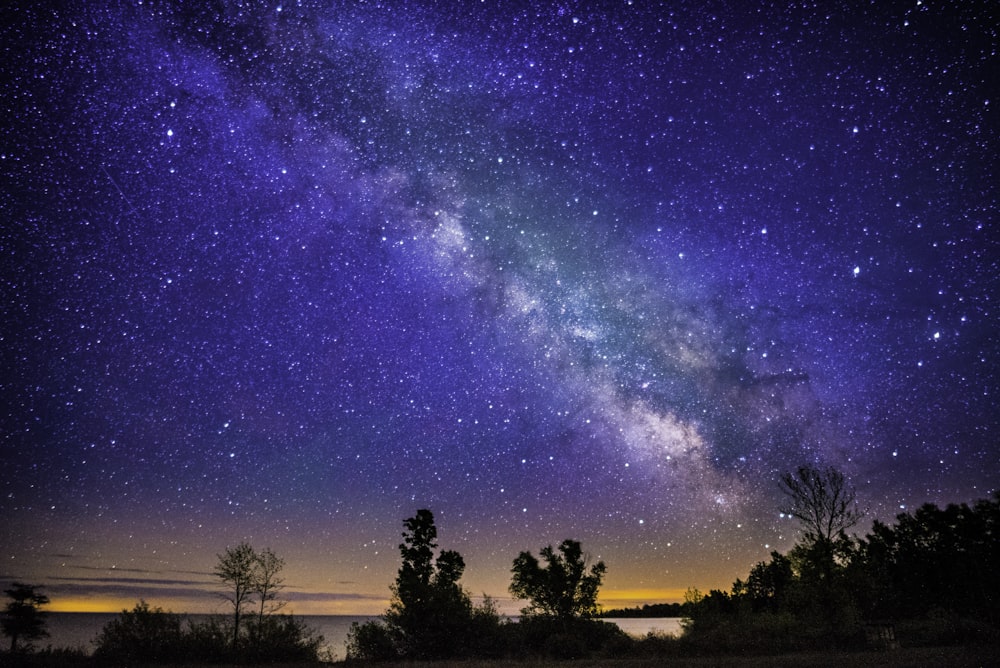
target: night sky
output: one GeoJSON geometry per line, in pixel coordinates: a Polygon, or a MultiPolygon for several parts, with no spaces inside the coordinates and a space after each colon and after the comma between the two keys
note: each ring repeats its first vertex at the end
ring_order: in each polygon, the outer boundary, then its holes
{"type": "Polygon", "coordinates": [[[648,3],[637,0],[601,3],[273,2],[95,2],[58,12],[24,1],[5,11],[1,38],[0,357],[0,580],[42,584],[55,610],[130,608],[140,597],[176,611],[221,610],[210,574],[218,553],[244,539],[285,557],[286,595],[296,612],[379,613],[396,572],[402,520],[424,507],[435,511],[441,545],[465,556],[467,589],[496,596],[509,612],[510,565],[518,552],[573,538],[609,566],[602,601],[611,606],[678,600],[688,587],[723,587],[796,539],[796,523],[779,515],[778,474],[807,463],[844,470],[869,516],[887,520],[926,501],[942,504],[986,498],[1000,485],[1000,245],[997,172],[1000,45],[992,3],[929,1],[853,3],[648,3]]]}

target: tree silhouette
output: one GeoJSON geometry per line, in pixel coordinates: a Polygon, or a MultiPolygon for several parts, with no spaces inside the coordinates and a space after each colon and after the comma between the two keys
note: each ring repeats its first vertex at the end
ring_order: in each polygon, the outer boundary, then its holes
{"type": "Polygon", "coordinates": [[[217,555],[219,560],[214,573],[228,589],[222,595],[233,607],[233,628],[232,647],[235,652],[238,648],[241,624],[246,609],[256,597],[255,611],[255,624],[250,623],[250,635],[256,639],[258,647],[264,641],[266,616],[279,610],[285,603],[275,601],[277,594],[283,587],[284,580],[279,575],[286,562],[267,547],[259,552],[245,541],[235,547],[229,548],[221,555],[217,555]]]}
{"type": "Polygon", "coordinates": [[[796,471],[783,473],[780,478],[781,491],[786,495],[786,503],[779,509],[800,521],[807,541],[812,542],[826,541],[831,542],[859,522],[864,514],[857,510],[854,488],[848,488],[844,475],[833,467],[821,470],[809,465],[798,467],[796,471]]]}
{"type": "Polygon", "coordinates": [[[550,544],[539,552],[547,565],[543,568],[529,550],[521,552],[515,560],[512,569],[513,578],[509,590],[516,598],[530,600],[530,605],[522,610],[522,614],[528,615],[541,614],[562,618],[591,617],[597,614],[598,610],[596,601],[598,590],[602,582],[606,567],[602,560],[594,564],[587,574],[586,561],[579,541],[568,539],[560,543],[557,554],[550,544]]]}
{"type": "Polygon", "coordinates": [[[17,643],[20,638],[29,641],[39,639],[49,635],[45,627],[45,613],[39,608],[49,603],[49,598],[38,591],[36,586],[14,582],[10,589],[3,590],[10,600],[6,606],[2,622],[3,633],[11,638],[10,652],[15,653],[18,649],[17,643]]]}
{"type": "Polygon", "coordinates": [[[241,542],[238,546],[226,549],[224,553],[218,556],[218,563],[215,568],[214,573],[228,589],[222,595],[233,607],[233,627],[232,648],[234,652],[238,649],[241,618],[245,609],[249,603],[252,595],[256,590],[257,580],[255,570],[257,563],[257,556],[252,546],[245,542],[241,542]]]}
{"type": "Polygon", "coordinates": [[[259,607],[257,613],[258,635],[263,629],[265,615],[276,612],[284,606],[284,602],[275,601],[277,594],[283,587],[283,578],[279,577],[280,571],[284,568],[285,562],[267,547],[254,555],[253,582],[253,589],[259,600],[259,607]]]}
{"type": "Polygon", "coordinates": [[[800,598],[804,606],[800,613],[815,612],[831,633],[846,626],[856,613],[851,601],[853,597],[846,579],[847,569],[857,543],[846,535],[846,530],[856,525],[864,515],[857,508],[854,489],[849,487],[843,474],[832,466],[822,470],[810,465],[805,465],[781,475],[780,485],[786,499],[781,511],[799,520],[803,533],[803,540],[790,551],[789,557],[798,579],[800,598]]]}
{"type": "Polygon", "coordinates": [[[872,584],[865,607],[873,614],[887,618],[926,615],[935,610],[975,616],[1000,626],[1000,568],[1000,491],[990,500],[980,500],[971,507],[966,504],[949,504],[943,509],[931,503],[924,504],[911,513],[898,514],[895,526],[875,521],[870,534],[860,543],[859,565],[872,584]]]}
{"type": "MultiPolygon", "coordinates": [[[[787,592],[793,581],[794,577],[791,561],[776,551],[772,551],[770,562],[760,562],[752,568],[745,584],[745,592],[750,601],[753,610],[776,610],[783,604],[787,592]]],[[[734,595],[736,594],[734,585],[734,595]]]]}
{"type": "Polygon", "coordinates": [[[353,624],[348,636],[347,658],[369,660],[436,659],[483,655],[495,651],[500,618],[491,599],[487,598],[481,606],[473,606],[469,594],[458,584],[466,565],[457,551],[443,550],[435,556],[437,545],[437,531],[431,510],[420,509],[415,516],[404,520],[403,542],[399,546],[402,562],[392,589],[393,596],[389,609],[377,620],[353,624]]]}
{"type": "Polygon", "coordinates": [[[120,661],[124,664],[160,661],[179,655],[185,643],[180,616],[166,611],[159,607],[152,607],[144,600],[140,600],[132,610],[123,610],[119,616],[105,624],[95,641],[95,657],[102,661],[120,661]]]}
{"type": "Polygon", "coordinates": [[[454,653],[458,642],[472,617],[472,604],[469,596],[458,583],[464,571],[465,563],[458,551],[443,550],[434,558],[437,536],[433,513],[426,509],[420,509],[416,515],[404,521],[403,543],[399,545],[402,563],[393,587],[394,599],[384,618],[397,639],[399,651],[405,656],[416,658],[442,658],[454,653]]]}

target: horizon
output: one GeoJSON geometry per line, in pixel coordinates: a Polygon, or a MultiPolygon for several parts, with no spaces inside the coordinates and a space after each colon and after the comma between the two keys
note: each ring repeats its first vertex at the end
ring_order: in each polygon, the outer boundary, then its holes
{"type": "Polygon", "coordinates": [[[136,593],[163,607],[206,608],[215,556],[242,541],[280,554],[296,610],[382,612],[398,567],[401,522],[422,507],[435,512],[441,548],[459,551],[467,563],[463,587],[518,607],[507,595],[513,558],[571,537],[608,566],[601,602],[619,607],[680,599],[687,588],[722,589],[797,540],[798,524],[781,512],[780,474],[805,464],[842,470],[868,518],[888,522],[924,503],[968,503],[991,496],[1000,480],[999,178],[995,21],[988,3],[879,2],[860,8],[707,6],[699,2],[540,3],[518,7],[304,1],[293,3],[91,3],[57,10],[16,1],[3,25],[2,129],[0,398],[0,576],[48,586],[54,606],[131,609],[136,593]]]}
{"type": "MultiPolygon", "coordinates": [[[[0,574],[0,581],[5,587],[15,582],[35,585],[44,594],[56,593],[44,607],[46,612],[69,613],[116,614],[130,610],[141,601],[175,614],[228,614],[227,586],[219,581],[212,571],[177,571],[179,575],[200,575],[203,579],[182,581],[157,578],[118,577],[111,575],[120,569],[111,568],[104,577],[84,578],[61,578],[61,583],[28,583],[19,578],[0,574]],[[110,588],[120,592],[114,595],[97,593],[103,588],[110,588]],[[184,585],[183,590],[171,589],[171,585],[184,585]]],[[[377,594],[357,595],[309,590],[286,580],[286,569],[279,572],[282,581],[278,593],[282,613],[311,616],[379,616],[387,610],[391,602],[389,587],[396,575],[394,571],[386,586],[386,595],[380,599],[377,594]]],[[[746,577],[749,568],[720,584],[705,584],[669,589],[646,588],[629,590],[600,588],[597,602],[603,612],[608,610],[638,608],[648,605],[684,603],[687,591],[699,590],[703,595],[714,589],[728,591],[735,581],[746,577]]],[[[485,592],[470,595],[474,603],[480,603],[487,597],[493,600],[502,615],[517,616],[527,601],[515,599],[505,589],[502,596],[485,592]]],[[[862,526],[868,526],[878,519],[892,527],[893,523],[885,518],[865,517],[862,526]]],[[[972,505],[977,499],[950,503],[972,505]]],[[[467,579],[459,582],[468,591],[467,579]]],[[[857,538],[865,537],[854,531],[851,535],[857,538]]],[[[166,571],[154,575],[168,575],[166,571]]]]}

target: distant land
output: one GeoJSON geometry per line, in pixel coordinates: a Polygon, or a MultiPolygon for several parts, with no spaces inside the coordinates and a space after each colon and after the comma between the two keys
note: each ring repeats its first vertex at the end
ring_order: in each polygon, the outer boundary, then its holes
{"type": "Polygon", "coordinates": [[[640,607],[611,609],[602,611],[599,617],[606,618],[649,618],[672,617],[681,617],[685,615],[685,604],[679,603],[659,603],[657,604],[647,604],[640,607]]]}

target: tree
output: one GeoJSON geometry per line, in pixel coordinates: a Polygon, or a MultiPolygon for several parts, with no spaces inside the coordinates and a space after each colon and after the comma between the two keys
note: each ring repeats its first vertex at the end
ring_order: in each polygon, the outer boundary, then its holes
{"type": "Polygon", "coordinates": [[[457,551],[443,550],[434,558],[437,535],[433,512],[421,508],[416,515],[404,521],[403,543],[399,545],[402,562],[393,590],[394,599],[385,618],[398,639],[401,655],[416,658],[443,658],[456,653],[457,644],[472,618],[473,609],[469,595],[457,584],[464,572],[465,562],[457,551]]]}
{"type": "Polygon", "coordinates": [[[2,622],[3,633],[11,638],[10,652],[15,653],[18,649],[18,639],[24,639],[29,641],[28,648],[31,641],[45,637],[49,635],[45,627],[45,613],[39,608],[49,603],[49,598],[38,591],[36,586],[14,582],[10,589],[3,590],[10,600],[6,606],[2,622]]]}
{"type": "Polygon", "coordinates": [[[980,500],[971,507],[966,504],[950,504],[942,509],[930,502],[909,513],[898,514],[894,527],[875,520],[870,534],[861,542],[858,560],[868,580],[874,585],[865,606],[871,614],[886,617],[916,617],[934,610],[980,618],[995,624],[1000,623],[1000,575],[996,566],[1000,558],[1000,491],[990,500],[980,500]]]}
{"type": "Polygon", "coordinates": [[[745,584],[745,594],[748,598],[754,611],[779,609],[784,600],[787,591],[793,582],[794,576],[791,561],[776,551],[772,551],[770,563],[760,562],[752,568],[745,584]]]}
{"type": "Polygon", "coordinates": [[[588,573],[581,545],[578,541],[567,539],[560,544],[558,555],[550,544],[539,552],[547,565],[543,568],[529,550],[521,552],[515,560],[512,569],[512,581],[509,590],[516,598],[529,600],[531,604],[522,610],[524,615],[542,614],[560,618],[591,617],[598,613],[596,598],[606,570],[604,562],[600,561],[593,565],[588,573]]]}
{"type": "Polygon", "coordinates": [[[864,515],[857,507],[854,488],[849,487],[843,474],[832,466],[822,470],[807,464],[780,476],[780,484],[786,502],[779,510],[799,520],[804,537],[788,554],[796,578],[795,599],[796,614],[804,618],[815,618],[831,639],[846,637],[857,622],[858,613],[848,571],[857,547],[857,541],[847,536],[846,531],[857,524],[864,515]]]}
{"type": "Polygon", "coordinates": [[[780,488],[787,498],[780,510],[800,521],[807,542],[832,542],[860,521],[864,514],[857,509],[854,489],[847,487],[844,475],[833,467],[821,470],[809,465],[799,467],[794,473],[786,472],[780,476],[780,488]]]}
{"type": "Polygon", "coordinates": [[[255,555],[253,574],[253,590],[259,598],[259,604],[257,621],[259,629],[263,627],[265,614],[273,613],[282,608],[285,602],[275,602],[277,594],[283,587],[284,580],[278,575],[285,565],[284,561],[268,548],[266,548],[255,555]]]}
{"type": "Polygon", "coordinates": [[[353,625],[348,638],[348,659],[382,660],[404,658],[429,659],[451,658],[462,653],[469,655],[475,652],[483,639],[489,636],[499,624],[499,619],[489,599],[480,607],[474,607],[468,594],[458,583],[465,570],[464,560],[457,551],[443,550],[435,556],[438,535],[431,510],[420,509],[415,516],[404,520],[403,542],[399,546],[402,562],[392,589],[393,598],[382,620],[353,625]]]}
{"type": "Polygon", "coordinates": [[[235,547],[226,549],[224,553],[218,556],[218,563],[215,568],[214,573],[228,589],[222,595],[233,607],[233,628],[232,647],[234,652],[238,649],[241,617],[250,600],[251,596],[257,591],[257,583],[258,579],[256,571],[258,560],[255,550],[247,542],[242,542],[235,547]]]}

